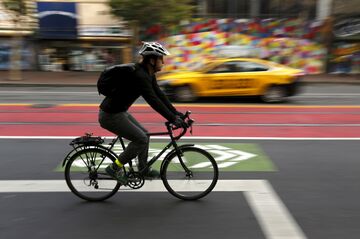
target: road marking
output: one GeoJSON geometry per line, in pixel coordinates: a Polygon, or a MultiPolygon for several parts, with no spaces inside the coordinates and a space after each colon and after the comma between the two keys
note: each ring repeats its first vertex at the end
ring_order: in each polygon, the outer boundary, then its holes
{"type": "MultiPolygon", "coordinates": [[[[218,192],[243,192],[248,203],[259,223],[262,229],[264,234],[267,239],[305,239],[307,238],[275,191],[267,180],[219,180],[213,191],[218,192]]],[[[31,192],[35,193],[40,192],[70,192],[64,180],[0,180],[0,193],[27,193],[31,192]]],[[[167,192],[161,180],[154,180],[146,183],[142,188],[136,190],[128,189],[119,189],[123,192],[167,192]]]]}
{"type": "MultiPolygon", "coordinates": [[[[353,124],[327,123],[320,124],[312,123],[307,124],[305,123],[198,123],[195,125],[200,126],[237,126],[264,127],[359,127],[360,125],[360,124],[353,124]]],[[[5,124],[10,124],[9,122],[5,122],[5,124]]],[[[22,124],[21,122],[18,124],[22,124]]],[[[69,124],[71,123],[73,122],[69,122],[69,124]]]]}
{"type": "MultiPolygon", "coordinates": [[[[174,105],[180,107],[204,108],[260,108],[269,109],[267,108],[282,109],[307,109],[326,108],[337,109],[360,108],[360,105],[275,105],[253,104],[230,104],[232,103],[226,104],[219,103],[211,104],[190,104],[178,103],[174,105]]],[[[82,103],[60,103],[55,106],[62,107],[97,107],[100,105],[97,103],[90,103],[86,104],[82,103]]],[[[31,106],[37,103],[0,103],[0,106],[31,106]]],[[[132,104],[132,108],[152,108],[148,104],[138,103],[132,104]]]]}
{"type": "Polygon", "coordinates": [[[30,106],[34,104],[31,103],[0,103],[0,106],[30,106]]]}
{"type": "MultiPolygon", "coordinates": [[[[79,94],[98,95],[98,91],[33,91],[13,90],[2,90],[1,89],[0,94],[29,94],[33,95],[44,94],[57,94],[55,95],[64,94],[75,94],[75,95],[79,94]]],[[[302,97],[328,97],[330,96],[335,97],[339,97],[360,96],[360,94],[358,93],[306,93],[295,96],[293,96],[297,98],[302,97]]]]}
{"type": "Polygon", "coordinates": [[[47,94],[53,94],[57,95],[64,94],[78,95],[80,94],[97,95],[98,97],[98,92],[92,91],[94,92],[86,91],[78,91],[74,92],[64,91],[0,91],[0,94],[28,94],[32,95],[47,94]]]}
{"type": "Polygon", "coordinates": [[[267,180],[259,180],[256,184],[254,190],[245,191],[244,193],[246,198],[256,217],[263,231],[266,238],[271,239],[305,239],[306,237],[304,233],[290,213],[280,198],[267,180]]]}
{"type": "MultiPolygon", "coordinates": [[[[228,137],[196,136],[185,136],[180,139],[185,141],[187,140],[191,141],[192,140],[282,140],[315,141],[352,141],[356,141],[360,140],[360,137],[304,137],[228,137]]],[[[44,140],[53,139],[57,139],[61,140],[66,139],[74,139],[80,136],[0,136],[0,139],[46,139],[44,140]]],[[[168,137],[155,136],[151,139],[162,139],[167,140],[170,138],[168,137]]],[[[115,137],[109,136],[102,136],[103,138],[108,139],[112,139],[115,137]]]]}
{"type": "MultiPolygon", "coordinates": [[[[221,171],[262,171],[262,172],[269,171],[276,171],[276,167],[270,159],[256,143],[232,143],[224,142],[220,145],[216,145],[212,143],[208,144],[200,142],[191,142],[196,148],[200,148],[205,150],[212,155],[221,171]]],[[[151,142],[149,150],[149,158],[152,158],[158,155],[166,145],[165,143],[157,142],[151,142]]],[[[212,166],[210,162],[204,162],[199,158],[191,161],[191,168],[200,168],[207,172],[212,166]]],[[[165,158],[173,149],[172,148],[165,151],[152,166],[156,169],[160,169],[161,163],[165,158]]],[[[118,143],[111,149],[116,155],[120,155],[123,151],[122,146],[118,143]]],[[[79,168],[86,169],[86,166],[82,160],[75,160],[74,164],[79,168]]],[[[64,172],[64,167],[62,167],[62,163],[59,162],[59,165],[53,170],[60,172],[64,172]]],[[[106,167],[111,162],[110,159],[105,159],[105,163],[99,167],[106,167]]],[[[192,154],[185,153],[183,159],[186,161],[192,154]]],[[[95,160],[101,161],[102,159],[99,155],[95,160]]],[[[175,163],[180,163],[176,158],[175,163]]],[[[106,143],[102,146],[108,147],[106,143]]],[[[124,146],[127,147],[127,141],[124,146]]]]}
{"type": "MultiPolygon", "coordinates": [[[[302,108],[338,108],[360,108],[360,105],[268,105],[246,104],[242,105],[236,104],[224,104],[218,103],[220,104],[174,104],[175,106],[180,107],[184,107],[205,108],[242,108],[278,108],[283,109],[302,108]]],[[[59,104],[59,106],[72,107],[86,106],[93,107],[95,106],[98,107],[98,104],[59,104]]],[[[137,104],[131,106],[133,107],[149,107],[150,109],[150,106],[146,104],[142,104],[137,104]]]]}
{"type": "Polygon", "coordinates": [[[341,98],[356,97],[360,96],[360,94],[358,93],[305,93],[305,94],[294,96],[294,98],[309,98],[307,97],[316,98],[330,98],[328,97],[337,98],[341,98]]]}
{"type": "MultiPolygon", "coordinates": [[[[316,124],[316,123],[303,124],[295,123],[268,123],[270,124],[264,123],[197,123],[196,126],[224,126],[229,127],[229,126],[252,127],[360,127],[360,124],[354,123],[345,124],[335,123],[316,124]]],[[[95,122],[49,122],[51,121],[43,122],[29,122],[22,121],[18,122],[0,122],[0,125],[45,125],[43,124],[50,125],[94,125],[98,126],[99,123],[95,122]]],[[[143,125],[150,125],[154,126],[163,125],[162,123],[143,123],[143,125]]]]}

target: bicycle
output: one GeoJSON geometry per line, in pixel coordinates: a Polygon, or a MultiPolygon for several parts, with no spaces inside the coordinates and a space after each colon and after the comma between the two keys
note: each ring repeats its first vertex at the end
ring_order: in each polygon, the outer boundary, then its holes
{"type": "MultiPolygon", "coordinates": [[[[140,189],[145,183],[143,172],[156,162],[167,150],[172,149],[166,155],[161,163],[160,170],[161,179],[167,191],[177,198],[185,200],[196,200],[205,196],[211,192],[217,183],[219,173],[216,161],[208,152],[191,144],[178,145],[177,142],[182,136],[186,134],[188,128],[192,130],[193,120],[189,117],[191,112],[187,111],[183,118],[189,127],[184,128],[180,128],[180,133],[174,134],[174,131],[178,129],[168,121],[165,124],[167,131],[163,132],[148,133],[149,137],[157,135],[170,135],[170,141],[160,152],[147,162],[146,167],[141,171],[136,170],[133,166],[133,160],[123,167],[124,172],[128,178],[128,182],[125,186],[134,189],[140,189]]],[[[123,150],[126,146],[122,137],[115,137],[107,147],[102,144],[106,141],[100,137],[93,137],[91,133],[71,140],[70,144],[73,148],[65,158],[62,165],[65,167],[65,176],[66,182],[71,191],[77,196],[88,201],[102,201],[107,199],[114,195],[122,185],[105,173],[105,168],[117,159],[118,155],[112,150],[115,144],[119,141],[123,150]]]]}

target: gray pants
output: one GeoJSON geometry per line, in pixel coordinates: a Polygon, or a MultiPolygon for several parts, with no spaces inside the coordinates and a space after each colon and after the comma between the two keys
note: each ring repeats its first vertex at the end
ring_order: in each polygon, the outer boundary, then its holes
{"type": "Polygon", "coordinates": [[[139,161],[139,168],[142,169],[144,168],[147,162],[149,143],[148,131],[140,125],[140,124],[132,115],[127,112],[114,113],[114,114],[103,112],[105,111],[99,110],[99,122],[102,128],[106,129],[111,132],[126,139],[130,141],[130,142],[124,151],[119,155],[119,161],[123,164],[127,163],[137,156],[139,161]]]}

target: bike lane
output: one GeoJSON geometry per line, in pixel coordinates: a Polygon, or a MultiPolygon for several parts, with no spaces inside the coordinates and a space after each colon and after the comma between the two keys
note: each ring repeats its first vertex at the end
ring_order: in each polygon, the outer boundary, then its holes
{"type": "MultiPolygon", "coordinates": [[[[264,196],[262,201],[252,200],[250,195],[242,199],[250,205],[258,203],[270,205],[261,209],[255,205],[250,207],[260,226],[265,238],[279,238],[279,231],[285,232],[289,227],[283,227],[284,220],[274,220],[275,213],[271,218],[260,214],[274,207],[282,211],[280,218],[285,218],[285,225],[290,222],[291,233],[285,238],[305,238],[304,234],[286,208],[290,206],[290,211],[295,217],[308,236],[321,235],[320,231],[314,234],[307,221],[321,225],[316,219],[310,217],[295,206],[301,204],[300,199],[312,200],[301,193],[308,188],[300,180],[303,172],[314,170],[310,165],[314,153],[319,154],[315,149],[328,147],[328,143],[308,141],[300,143],[296,141],[290,142],[286,140],[302,137],[335,138],[351,138],[355,139],[360,135],[356,123],[359,112],[359,107],[260,107],[256,106],[234,107],[194,106],[190,108],[196,121],[194,129],[194,136],[188,135],[187,142],[192,140],[208,150],[213,150],[217,158],[228,157],[228,159],[218,163],[231,163],[231,158],[228,154],[233,154],[232,159],[249,156],[249,154],[257,155],[261,158],[267,158],[271,159],[263,162],[270,164],[262,171],[252,167],[246,172],[239,173],[241,168],[237,170],[222,168],[222,180],[235,180],[239,178],[251,180],[265,179],[274,185],[276,191],[272,189],[261,192],[253,191],[253,196],[260,198],[265,195],[275,195],[275,203],[264,196]],[[297,152],[304,157],[307,167],[301,165],[298,157],[292,158],[292,152],[297,152]],[[269,138],[280,140],[277,142],[261,141],[261,138],[269,138]],[[246,145],[255,146],[256,150],[249,151],[246,145]],[[241,150],[246,153],[236,155],[235,150],[241,150]],[[278,229],[277,234],[270,230],[268,228],[278,229]],[[273,226],[269,221],[278,222],[273,226]],[[317,131],[319,127],[327,130],[317,131]],[[332,129],[339,126],[338,131],[332,129]],[[255,135],[252,129],[257,129],[255,135]],[[283,204],[282,199],[285,204],[285,214],[283,204]],[[213,139],[214,133],[218,138],[213,139]],[[259,138],[255,142],[252,138],[259,138]],[[276,192],[280,193],[281,200],[276,192]],[[301,126],[301,130],[296,129],[301,126]],[[280,173],[275,172],[280,169],[280,173]]],[[[71,137],[81,135],[85,132],[92,132],[96,135],[113,136],[97,127],[97,106],[57,106],[49,108],[37,108],[33,105],[19,106],[1,109],[1,135],[8,140],[11,136],[28,139],[26,136],[40,136],[35,140],[39,143],[29,150],[35,155],[39,155],[36,149],[52,136],[62,136],[67,138],[53,143],[45,143],[45,147],[53,151],[46,157],[40,155],[44,163],[53,155],[61,155],[67,150],[65,146],[71,137]],[[48,124],[44,131],[33,129],[34,126],[42,126],[43,123],[48,124]],[[5,125],[11,125],[15,127],[8,131],[3,131],[5,125]],[[19,131],[15,130],[17,125],[24,127],[19,131]],[[78,124],[86,124],[81,129],[78,124]],[[13,116],[3,116],[8,113],[13,116]]],[[[134,116],[148,128],[155,130],[163,130],[162,119],[148,107],[138,106],[132,109],[134,116]]],[[[314,183],[321,176],[305,175],[306,181],[312,187],[323,185],[314,183]]],[[[242,236],[249,238],[263,238],[257,233],[245,232],[242,236]]],[[[53,172],[41,178],[46,179],[51,178],[55,180],[53,172]]],[[[235,208],[248,216],[247,208],[235,208]]],[[[50,168],[38,171],[47,172],[54,170],[54,163],[50,168]]],[[[355,149],[344,144],[343,147],[349,151],[355,149]]],[[[234,204],[231,199],[227,197],[228,201],[234,210],[234,204]]],[[[257,230],[258,228],[246,225],[244,231],[250,228],[257,230]]],[[[213,200],[221,200],[215,192],[213,200]]],[[[321,167],[320,162],[315,162],[314,167],[321,167]]],[[[185,110],[191,106],[180,106],[179,108],[185,110]]],[[[152,148],[155,152],[159,146],[154,144],[152,148]]],[[[314,196],[313,191],[309,190],[310,196],[314,196]]],[[[215,231],[209,230],[213,235],[217,235],[215,231]]],[[[222,208],[220,210],[226,211],[231,210],[222,208]]],[[[237,187],[245,191],[245,187],[237,187]]],[[[312,210],[319,210],[315,206],[312,210]]],[[[243,223],[244,218],[239,218],[243,223]]],[[[337,151],[332,154],[338,155],[337,151]]]]}
{"type": "MultiPolygon", "coordinates": [[[[287,138],[300,137],[315,137],[324,138],[328,137],[341,138],[355,138],[360,136],[360,107],[356,106],[267,106],[249,105],[241,106],[237,105],[231,106],[225,105],[221,106],[215,105],[180,105],[176,107],[181,111],[190,110],[195,121],[193,136],[198,137],[283,137],[287,138]]],[[[86,132],[90,132],[95,135],[112,136],[109,132],[100,127],[97,120],[98,105],[59,105],[47,107],[36,105],[4,105],[0,106],[0,128],[2,136],[75,136],[82,135],[86,132]]],[[[163,118],[148,106],[136,105],[129,110],[139,122],[140,122],[151,132],[164,131],[163,118]]]]}

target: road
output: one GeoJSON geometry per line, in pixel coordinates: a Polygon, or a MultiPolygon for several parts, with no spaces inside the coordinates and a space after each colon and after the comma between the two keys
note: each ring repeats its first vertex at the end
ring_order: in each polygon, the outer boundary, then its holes
{"type": "MultiPolygon", "coordinates": [[[[86,203],[69,193],[64,185],[61,161],[71,148],[68,144],[71,139],[89,129],[100,135],[112,136],[99,128],[96,123],[96,99],[89,93],[79,94],[75,92],[88,92],[88,88],[47,88],[44,94],[36,92],[37,88],[9,88],[5,90],[18,92],[7,93],[2,88],[0,111],[0,138],[2,166],[0,170],[0,202],[2,214],[0,218],[0,238],[94,238],[120,235],[126,238],[154,237],[163,238],[272,238],[358,238],[360,231],[356,223],[360,220],[358,200],[360,196],[359,149],[360,130],[359,121],[359,98],[354,87],[338,85],[327,90],[315,85],[287,104],[267,105],[249,102],[201,102],[197,104],[178,106],[184,110],[190,107],[196,120],[193,136],[187,135],[183,142],[191,142],[205,148],[215,156],[221,169],[220,180],[215,191],[199,202],[184,202],[174,198],[159,185],[156,192],[145,191],[137,193],[122,191],[105,203],[86,203]],[[90,105],[69,105],[69,103],[85,103],[90,105]]],[[[150,108],[140,105],[131,110],[150,129],[159,130],[163,121],[150,108]]],[[[152,154],[160,149],[165,139],[156,137],[151,145],[152,154]]],[[[154,185],[156,181],[146,183],[154,185]]]]}
{"type": "MultiPolygon", "coordinates": [[[[84,103],[87,104],[97,104],[103,97],[99,96],[95,87],[15,87],[5,86],[0,89],[0,103],[26,103],[49,104],[84,103]]],[[[353,85],[331,84],[310,84],[304,86],[301,94],[292,98],[287,104],[294,105],[346,105],[351,104],[360,105],[360,84],[353,85]]],[[[209,99],[203,100],[199,103],[226,103],[247,104],[260,103],[255,99],[240,98],[240,99],[223,100],[215,99],[209,99]]],[[[143,100],[139,99],[138,103],[143,103],[143,100]]]]}

